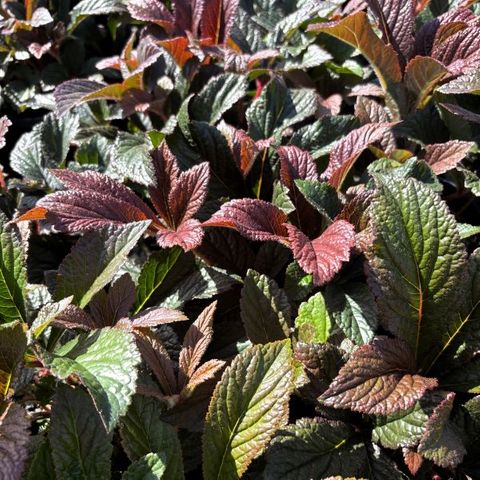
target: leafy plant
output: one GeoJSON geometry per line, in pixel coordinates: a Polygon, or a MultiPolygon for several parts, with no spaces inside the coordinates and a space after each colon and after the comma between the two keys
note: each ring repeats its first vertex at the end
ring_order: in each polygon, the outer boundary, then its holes
{"type": "Polygon", "coordinates": [[[353,0],[349,1],[261,0],[168,1],[154,0],[6,0],[1,4],[0,137],[3,158],[0,185],[0,477],[8,479],[268,479],[374,479],[466,480],[480,478],[478,442],[480,435],[480,251],[479,108],[476,101],[480,88],[479,8],[475,1],[353,0]]]}

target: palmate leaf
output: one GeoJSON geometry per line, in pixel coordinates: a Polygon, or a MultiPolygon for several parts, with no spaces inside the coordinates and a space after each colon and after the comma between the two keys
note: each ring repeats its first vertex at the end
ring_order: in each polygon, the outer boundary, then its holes
{"type": "Polygon", "coordinates": [[[27,337],[23,328],[23,323],[16,321],[0,325],[0,399],[6,397],[8,392],[14,371],[18,364],[22,359],[27,346],[27,337]]]}
{"type": "Polygon", "coordinates": [[[337,220],[328,227],[319,237],[312,241],[293,225],[287,224],[286,226],[291,244],[292,251],[295,258],[304,271],[313,275],[314,283],[319,286],[329,282],[340,269],[344,261],[349,260],[351,250],[355,244],[355,233],[353,225],[343,220],[337,220]]]}
{"type": "Polygon", "coordinates": [[[184,480],[182,453],[180,443],[175,428],[159,419],[163,408],[162,403],[154,397],[147,397],[135,395],[126,415],[121,419],[120,432],[122,444],[130,460],[137,462],[151,453],[159,455],[164,461],[166,469],[162,477],[166,480],[184,480]]]}
{"type": "Polygon", "coordinates": [[[24,290],[26,283],[26,271],[25,258],[21,242],[20,235],[15,225],[8,225],[8,219],[0,211],[0,323],[5,323],[17,320],[21,320],[26,321],[26,317],[24,301],[24,290]]]}
{"type": "Polygon", "coordinates": [[[148,227],[150,222],[146,221],[119,226],[105,226],[98,230],[85,234],[77,243],[70,253],[63,261],[59,268],[55,296],[58,300],[73,295],[75,303],[82,308],[86,306],[97,292],[110,282],[126,260],[129,252],[136,244],[148,227]]]}
{"type": "Polygon", "coordinates": [[[453,320],[446,313],[454,311],[459,301],[458,282],[465,269],[465,250],[457,232],[455,220],[439,197],[428,187],[413,179],[399,181],[391,179],[381,184],[371,206],[371,218],[376,237],[373,246],[367,253],[370,266],[369,278],[378,304],[380,322],[390,331],[407,342],[412,349],[418,365],[425,367],[443,347],[445,340],[444,335],[453,320]]]}
{"type": "Polygon", "coordinates": [[[337,408],[346,408],[363,413],[378,415],[385,415],[408,409],[429,390],[437,387],[437,380],[414,374],[415,368],[415,361],[411,349],[401,340],[384,337],[377,337],[372,344],[363,345],[356,350],[334,380],[327,391],[320,398],[325,405],[337,408]]]}
{"type": "Polygon", "coordinates": [[[302,419],[278,432],[267,453],[267,465],[265,471],[265,480],[272,480],[282,479],[289,480],[295,480],[311,478],[326,478],[332,475],[341,475],[341,478],[360,475],[365,472],[367,459],[366,452],[362,444],[355,445],[351,439],[354,435],[354,431],[351,426],[342,422],[317,418],[315,419],[302,419]]]}
{"type": "Polygon", "coordinates": [[[23,407],[15,403],[11,402],[6,405],[0,416],[0,472],[5,479],[12,480],[21,480],[22,474],[28,455],[28,444],[30,437],[29,430],[30,426],[30,422],[23,407]]]}
{"type": "Polygon", "coordinates": [[[288,403],[293,384],[292,352],[288,340],[262,345],[255,345],[238,355],[224,373],[213,394],[205,422],[203,441],[203,472],[205,480],[235,480],[242,476],[253,459],[260,455],[276,431],[288,422],[288,403]]]}
{"type": "Polygon", "coordinates": [[[242,290],[240,303],[241,315],[242,320],[247,336],[252,343],[263,344],[288,338],[291,313],[291,308],[285,293],[278,286],[274,280],[253,270],[248,270],[242,290]]]}
{"type": "Polygon", "coordinates": [[[135,391],[137,376],[137,367],[140,362],[140,355],[135,346],[133,334],[117,329],[106,328],[87,334],[83,334],[61,347],[53,355],[45,351],[43,355],[46,363],[55,375],[62,379],[64,379],[73,374],[79,377],[91,396],[107,431],[111,431],[115,426],[119,418],[124,415],[135,391]]]}
{"type": "Polygon", "coordinates": [[[111,461],[110,460],[113,449],[111,442],[112,434],[107,433],[100,417],[97,412],[90,396],[80,387],[75,388],[60,384],[57,390],[53,402],[50,431],[48,436],[52,451],[52,457],[55,467],[56,475],[59,480],[69,480],[93,478],[106,479],[110,478],[111,461]]]}

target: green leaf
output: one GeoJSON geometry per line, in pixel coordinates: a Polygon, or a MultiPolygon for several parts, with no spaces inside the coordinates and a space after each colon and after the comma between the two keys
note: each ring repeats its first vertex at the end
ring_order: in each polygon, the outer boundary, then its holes
{"type": "Polygon", "coordinates": [[[372,432],[372,440],[387,448],[396,449],[400,447],[414,447],[418,443],[425,431],[425,428],[429,413],[422,405],[422,401],[418,401],[414,406],[407,410],[403,410],[391,415],[376,418],[376,425],[372,432]]]}
{"type": "Polygon", "coordinates": [[[462,296],[457,287],[460,275],[465,268],[465,250],[457,232],[456,223],[447,206],[430,188],[413,179],[400,181],[388,180],[381,184],[371,206],[371,216],[376,237],[373,246],[367,254],[370,265],[370,276],[376,292],[380,321],[387,329],[410,345],[419,366],[426,366],[442,349],[446,340],[444,336],[452,321],[447,314],[456,309],[462,296]]]}
{"type": "Polygon", "coordinates": [[[369,343],[373,338],[378,324],[376,304],[374,298],[367,285],[360,283],[352,283],[345,286],[338,285],[331,285],[327,286],[326,297],[328,308],[334,320],[335,324],[339,326],[346,336],[358,345],[369,343]]]}
{"type": "Polygon", "coordinates": [[[30,328],[29,334],[31,339],[40,337],[40,336],[50,324],[59,315],[64,312],[67,307],[71,304],[74,297],[70,296],[58,302],[50,303],[43,306],[39,312],[36,319],[32,324],[30,328]]]}
{"type": "Polygon", "coordinates": [[[118,226],[109,225],[95,231],[89,232],[79,239],[77,243],[63,261],[58,270],[57,285],[55,296],[57,300],[73,295],[75,303],[82,308],[86,306],[97,292],[110,282],[125,262],[130,251],[136,244],[148,227],[150,221],[144,221],[118,226]]]}
{"type": "Polygon", "coordinates": [[[8,220],[0,211],[0,323],[5,323],[17,320],[21,320],[26,321],[26,317],[24,300],[26,280],[26,274],[25,257],[21,243],[21,238],[16,226],[8,224],[8,220]]]}
{"type": "Polygon", "coordinates": [[[279,288],[276,282],[268,277],[250,269],[245,278],[240,300],[241,316],[245,330],[249,339],[254,343],[259,343],[263,344],[277,340],[281,340],[289,337],[289,327],[291,315],[291,308],[285,293],[279,288]]]}
{"type": "Polygon", "coordinates": [[[326,308],[325,301],[322,294],[320,292],[310,297],[307,302],[302,303],[299,308],[298,315],[295,321],[295,326],[298,340],[307,343],[326,343],[330,335],[331,325],[330,318],[326,308]]]}
{"type": "Polygon", "coordinates": [[[161,480],[164,476],[166,469],[165,461],[162,456],[156,453],[150,453],[135,461],[122,476],[122,480],[161,480]]]}
{"type": "Polygon", "coordinates": [[[460,76],[443,85],[436,90],[444,94],[476,94],[476,95],[480,94],[480,73],[477,71],[460,76]]]}
{"type": "Polygon", "coordinates": [[[460,237],[463,240],[472,236],[476,235],[480,233],[480,226],[473,225],[467,224],[459,224],[457,225],[460,237]]]}
{"type": "Polygon", "coordinates": [[[115,426],[120,416],[124,415],[135,391],[137,376],[137,367],[140,362],[140,355],[136,347],[133,335],[125,331],[117,329],[106,328],[87,334],[82,334],[59,348],[54,354],[44,353],[45,361],[55,375],[63,380],[73,374],[79,377],[89,392],[107,430],[111,431],[115,426]]]}
{"type": "Polygon", "coordinates": [[[190,109],[194,120],[204,121],[213,124],[220,120],[223,114],[228,110],[241,98],[246,94],[248,85],[245,76],[234,74],[223,74],[212,78],[194,98],[191,104],[190,109]]]}
{"type": "Polygon", "coordinates": [[[126,8],[122,0],[81,0],[70,13],[71,21],[69,27],[69,31],[71,31],[86,17],[94,15],[103,15],[113,13],[120,13],[125,12],[126,8]]]}
{"type": "Polygon", "coordinates": [[[51,480],[55,478],[55,473],[50,444],[46,438],[42,436],[39,440],[41,444],[37,447],[25,473],[25,480],[51,480]]]}
{"type": "Polygon", "coordinates": [[[284,290],[286,292],[288,297],[293,301],[300,301],[307,297],[314,289],[313,280],[313,276],[310,274],[306,274],[301,268],[295,260],[286,267],[284,290]]]}
{"type": "Polygon", "coordinates": [[[305,119],[310,116],[314,115],[317,109],[317,98],[314,91],[305,89],[301,90],[289,90],[281,80],[274,77],[262,91],[260,97],[251,104],[246,113],[248,125],[248,134],[255,140],[266,139],[275,134],[279,134],[286,128],[305,119]]]}
{"type": "Polygon", "coordinates": [[[27,347],[27,338],[23,327],[23,323],[19,321],[15,321],[6,324],[0,325],[0,399],[5,398],[8,392],[14,371],[21,360],[27,347]]]}
{"type": "Polygon", "coordinates": [[[309,180],[295,180],[295,184],[308,202],[319,212],[331,220],[340,212],[342,206],[335,188],[332,187],[329,183],[309,180]]]}
{"type": "Polygon", "coordinates": [[[49,433],[49,439],[52,450],[52,457],[55,467],[57,480],[83,480],[110,479],[110,459],[113,449],[111,442],[113,436],[107,433],[89,395],[81,387],[73,388],[67,385],[60,385],[54,398],[51,419],[51,425],[49,433]]]}
{"type": "Polygon", "coordinates": [[[267,453],[267,465],[265,471],[265,480],[275,480],[318,479],[338,475],[344,477],[361,475],[366,469],[366,451],[362,444],[354,445],[351,440],[354,434],[353,428],[345,423],[317,418],[318,419],[301,419],[294,425],[290,425],[279,431],[267,453]]]}
{"type": "Polygon", "coordinates": [[[134,314],[139,313],[148,303],[152,296],[162,283],[165,278],[175,265],[182,252],[181,247],[175,247],[170,249],[164,249],[158,252],[153,253],[148,259],[144,265],[140,274],[136,291],[136,301],[134,307],[134,314]]]}
{"type": "Polygon", "coordinates": [[[289,193],[289,189],[283,184],[279,181],[275,181],[273,186],[272,203],[283,211],[287,215],[295,211],[295,207],[290,198],[289,193]]]}
{"type": "Polygon", "coordinates": [[[122,439],[122,444],[129,458],[133,461],[137,461],[152,453],[159,455],[164,461],[166,469],[162,477],[166,480],[184,480],[181,446],[174,427],[160,420],[160,416],[164,408],[161,402],[153,397],[147,397],[135,395],[126,415],[121,420],[120,434],[122,439]]]}
{"type": "Polygon", "coordinates": [[[152,160],[149,152],[152,148],[152,144],[147,136],[139,134],[135,135],[125,132],[119,132],[115,142],[112,158],[107,173],[122,181],[127,179],[146,186],[153,184],[154,174],[152,160]]]}
{"type": "Polygon", "coordinates": [[[276,431],[288,422],[288,405],[290,393],[293,387],[293,369],[292,354],[289,340],[269,344],[252,346],[235,357],[232,363],[225,371],[213,394],[206,418],[203,439],[203,472],[205,480],[235,480],[241,477],[253,459],[260,455],[276,431]]]}

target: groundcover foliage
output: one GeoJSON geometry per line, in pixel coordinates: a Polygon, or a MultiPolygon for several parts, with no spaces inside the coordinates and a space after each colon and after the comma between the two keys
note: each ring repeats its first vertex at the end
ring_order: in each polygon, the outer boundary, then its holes
{"type": "Polygon", "coordinates": [[[3,169],[0,173],[0,476],[3,480],[283,479],[463,480],[480,478],[480,165],[478,159],[480,131],[480,9],[474,0],[21,0],[2,0],[0,11],[0,143],[3,169]]]}

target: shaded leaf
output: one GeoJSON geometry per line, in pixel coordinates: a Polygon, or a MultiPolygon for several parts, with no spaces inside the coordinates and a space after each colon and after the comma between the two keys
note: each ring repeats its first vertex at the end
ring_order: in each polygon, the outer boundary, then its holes
{"type": "Polygon", "coordinates": [[[111,442],[113,436],[106,431],[89,395],[81,387],[73,388],[67,385],[60,385],[53,400],[51,426],[48,437],[52,450],[52,458],[54,462],[56,474],[59,480],[67,480],[92,478],[110,478],[111,463],[110,459],[113,449],[111,442]]]}
{"type": "Polygon", "coordinates": [[[7,404],[0,416],[0,470],[5,479],[12,480],[21,480],[28,453],[27,447],[30,437],[29,430],[30,426],[30,422],[23,407],[12,402],[7,404]]]}
{"type": "Polygon", "coordinates": [[[151,453],[159,454],[164,459],[165,467],[164,480],[184,480],[182,455],[180,443],[175,428],[160,420],[160,414],[163,409],[162,405],[156,398],[135,395],[126,415],[122,418],[120,432],[123,446],[128,456],[132,461],[136,461],[151,453]]]}
{"type": "Polygon", "coordinates": [[[166,468],[164,456],[157,453],[150,453],[132,463],[127,470],[122,476],[122,480],[158,480],[162,479],[164,474],[165,474],[166,468]]]}
{"type": "Polygon", "coordinates": [[[14,372],[17,366],[22,359],[27,346],[27,338],[21,322],[18,321],[0,325],[0,398],[5,398],[8,393],[14,372]]]}
{"type": "Polygon", "coordinates": [[[254,343],[263,344],[277,340],[281,340],[288,337],[290,332],[289,328],[291,316],[291,308],[285,293],[278,286],[274,280],[253,270],[248,270],[244,280],[244,285],[242,289],[240,303],[240,311],[243,324],[248,338],[254,343]]]}
{"type": "Polygon", "coordinates": [[[304,197],[316,210],[330,219],[334,219],[341,209],[341,204],[336,191],[329,183],[309,180],[300,180],[295,180],[295,185],[304,197]]]}

